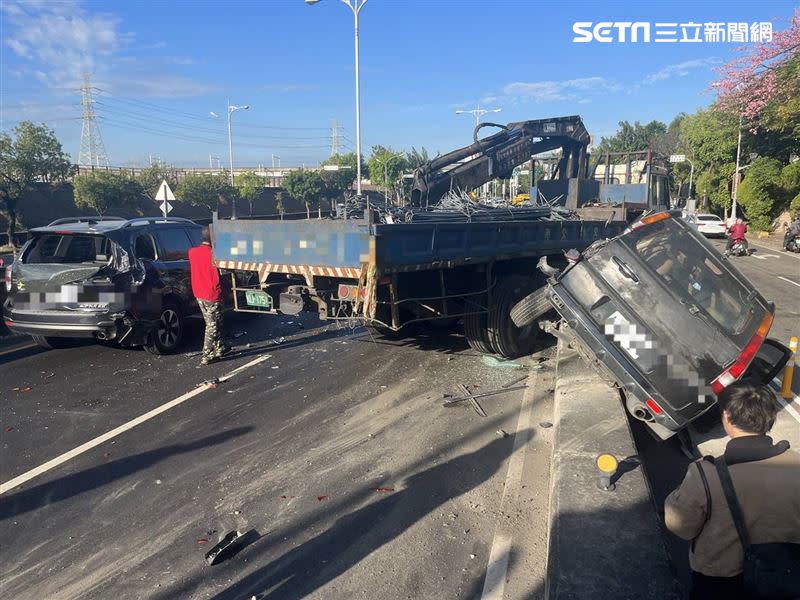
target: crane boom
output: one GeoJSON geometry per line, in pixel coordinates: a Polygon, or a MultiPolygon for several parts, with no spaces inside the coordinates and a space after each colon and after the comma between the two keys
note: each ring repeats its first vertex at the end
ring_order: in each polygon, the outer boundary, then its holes
{"type": "Polygon", "coordinates": [[[587,147],[591,139],[579,115],[510,123],[506,125],[483,123],[475,127],[472,144],[435,158],[416,169],[411,194],[411,204],[419,206],[427,206],[436,203],[444,194],[453,189],[472,190],[494,179],[510,177],[514,168],[530,160],[531,156],[562,147],[562,158],[557,171],[560,180],[570,177],[586,178],[587,147]],[[478,132],[484,127],[498,127],[501,131],[482,139],[478,139],[478,132]]]}

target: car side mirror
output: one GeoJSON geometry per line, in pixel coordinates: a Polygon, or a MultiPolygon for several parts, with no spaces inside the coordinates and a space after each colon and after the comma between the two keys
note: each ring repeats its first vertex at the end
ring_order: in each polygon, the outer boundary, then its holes
{"type": "Polygon", "coordinates": [[[754,379],[763,385],[769,385],[783,368],[791,356],[791,350],[779,342],[771,338],[767,338],[762,345],[742,378],[754,379]]]}

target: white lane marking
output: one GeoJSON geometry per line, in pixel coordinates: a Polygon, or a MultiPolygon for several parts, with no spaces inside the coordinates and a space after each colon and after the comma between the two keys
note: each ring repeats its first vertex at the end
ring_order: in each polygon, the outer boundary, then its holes
{"type": "Polygon", "coordinates": [[[779,256],[778,255],[770,254],[761,255],[757,254],[753,254],[749,257],[754,258],[760,260],[766,260],[769,258],[779,258],[779,256]]]}
{"type": "MultiPolygon", "coordinates": [[[[514,442],[500,505],[500,512],[505,511],[507,503],[516,502],[523,471],[526,446],[529,436],[529,431],[533,404],[532,400],[538,378],[535,370],[528,378],[527,385],[522,398],[514,442]]],[[[481,600],[502,600],[507,574],[511,545],[511,536],[500,531],[499,526],[495,532],[491,549],[482,593],[481,600]]]]}
{"type": "MultiPolygon", "coordinates": [[[[796,420],[800,423],[800,413],[796,410],[779,394],[782,386],[782,382],[777,376],[772,382],[776,390],[776,397],[783,408],[796,420]]],[[[797,394],[793,395],[793,401],[800,403],[800,398],[797,394]]]]}
{"type": "Polygon", "coordinates": [[[798,283],[782,276],[776,276],[780,279],[784,281],[794,285],[798,287],[800,287],[800,283],[798,283]]]}
{"type": "Polygon", "coordinates": [[[13,353],[28,349],[37,347],[37,344],[33,343],[26,343],[26,344],[14,346],[9,348],[6,350],[0,351],[0,356],[2,356],[13,353]]]}
{"type": "MultiPolygon", "coordinates": [[[[795,259],[800,261],[800,256],[796,256],[795,254],[783,251],[779,256],[782,257],[787,257],[795,259]]],[[[767,250],[776,251],[776,249],[772,247],[767,246],[753,242],[748,242],[752,245],[767,250]]]]}
{"type": "MultiPolygon", "coordinates": [[[[79,446],[43,464],[0,485],[0,495],[36,477],[109,440],[202,393],[211,388],[214,383],[207,382],[185,394],[166,403],[102,435],[79,446]]],[[[219,381],[225,381],[243,370],[256,365],[270,358],[270,355],[263,355],[218,378],[219,381]]]]}

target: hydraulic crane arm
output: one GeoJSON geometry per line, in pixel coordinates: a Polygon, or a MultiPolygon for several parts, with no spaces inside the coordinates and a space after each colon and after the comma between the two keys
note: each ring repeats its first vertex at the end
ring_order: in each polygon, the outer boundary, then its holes
{"type": "Polygon", "coordinates": [[[563,151],[562,160],[564,164],[559,167],[559,178],[586,176],[586,153],[590,138],[580,116],[570,116],[511,123],[505,126],[492,123],[482,123],[475,128],[473,144],[438,157],[421,166],[415,171],[411,199],[412,204],[419,206],[434,204],[451,189],[470,190],[496,178],[509,178],[515,167],[526,162],[534,155],[561,147],[563,151]],[[479,140],[478,131],[485,127],[499,127],[502,131],[479,140]]]}

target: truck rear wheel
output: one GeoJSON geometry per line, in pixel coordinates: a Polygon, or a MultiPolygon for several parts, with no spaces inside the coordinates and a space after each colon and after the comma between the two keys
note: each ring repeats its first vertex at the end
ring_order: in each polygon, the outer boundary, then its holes
{"type": "Polygon", "coordinates": [[[488,317],[488,337],[491,345],[497,354],[505,358],[514,358],[532,353],[540,330],[534,321],[522,327],[518,327],[511,318],[511,312],[517,303],[534,289],[537,282],[532,278],[521,276],[511,276],[500,280],[494,295],[494,301],[488,317]]]}
{"type": "Polygon", "coordinates": [[[464,316],[464,326],[465,336],[471,348],[483,354],[493,354],[494,352],[489,342],[487,327],[487,313],[475,313],[473,314],[468,314],[464,316]]]}

